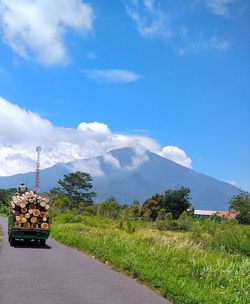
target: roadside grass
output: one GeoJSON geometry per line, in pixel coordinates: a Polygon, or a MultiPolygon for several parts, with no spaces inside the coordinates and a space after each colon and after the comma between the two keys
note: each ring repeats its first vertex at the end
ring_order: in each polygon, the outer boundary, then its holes
{"type": "Polygon", "coordinates": [[[8,217],[8,215],[3,213],[0,213],[0,217],[6,217],[4,218],[8,217]]]}
{"type": "Polygon", "coordinates": [[[136,221],[129,221],[113,220],[96,216],[78,216],[70,214],[64,214],[53,219],[53,226],[51,232],[52,237],[65,244],[95,256],[102,261],[111,264],[116,270],[124,272],[141,281],[147,285],[158,290],[163,296],[179,304],[206,304],[210,303],[227,304],[249,304],[250,290],[250,260],[248,256],[249,226],[241,226],[237,224],[215,223],[203,222],[189,223],[193,229],[184,232],[167,230],[155,223],[136,221]],[[228,224],[231,239],[235,239],[234,230],[241,240],[243,235],[246,244],[242,253],[237,241],[233,241],[231,245],[225,245],[230,242],[226,239],[225,244],[221,241],[218,243],[219,231],[222,231],[220,239],[225,237],[228,224]]]}

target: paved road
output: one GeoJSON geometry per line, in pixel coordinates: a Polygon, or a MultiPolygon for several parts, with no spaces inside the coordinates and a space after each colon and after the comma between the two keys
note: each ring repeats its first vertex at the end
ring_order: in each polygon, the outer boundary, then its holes
{"type": "Polygon", "coordinates": [[[48,240],[46,248],[22,246],[10,247],[7,238],[7,220],[0,217],[0,224],[4,230],[4,241],[2,249],[0,253],[0,304],[15,304],[19,303],[32,304],[140,304],[171,304],[149,289],[140,285],[133,280],[115,272],[107,266],[75,250],[66,247],[53,240],[48,240]]]}

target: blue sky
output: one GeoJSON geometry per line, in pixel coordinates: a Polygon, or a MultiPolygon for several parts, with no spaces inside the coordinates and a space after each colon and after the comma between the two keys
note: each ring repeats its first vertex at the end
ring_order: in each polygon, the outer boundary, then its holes
{"type": "MultiPolygon", "coordinates": [[[[34,1],[22,0],[10,4],[5,0],[0,0],[1,39],[0,46],[0,96],[10,103],[9,115],[12,116],[11,105],[15,104],[19,106],[19,115],[23,109],[39,114],[41,118],[49,120],[53,126],[74,129],[82,122],[99,122],[107,125],[114,134],[148,137],[156,141],[161,147],[167,146],[180,147],[192,161],[193,169],[225,181],[232,181],[242,188],[250,190],[250,24],[250,10],[248,1],[240,0],[231,0],[155,1],[151,0],[67,1],[34,1]]],[[[2,144],[19,148],[19,143],[8,140],[8,134],[2,137],[2,144]]],[[[7,127],[2,127],[2,132],[10,132],[7,127]]]]}

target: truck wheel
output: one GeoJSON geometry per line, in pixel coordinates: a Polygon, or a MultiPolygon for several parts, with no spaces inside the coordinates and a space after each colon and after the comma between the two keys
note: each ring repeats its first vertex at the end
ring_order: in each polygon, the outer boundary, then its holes
{"type": "Polygon", "coordinates": [[[11,237],[9,239],[10,246],[12,246],[12,248],[15,244],[15,238],[11,237]]]}
{"type": "Polygon", "coordinates": [[[43,248],[44,247],[46,243],[46,239],[40,239],[40,244],[43,248]]]}

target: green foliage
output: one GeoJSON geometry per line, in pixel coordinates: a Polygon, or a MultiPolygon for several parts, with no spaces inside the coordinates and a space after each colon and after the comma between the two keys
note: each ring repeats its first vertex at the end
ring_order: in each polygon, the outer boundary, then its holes
{"type": "Polygon", "coordinates": [[[143,217],[144,220],[151,220],[155,221],[162,206],[161,201],[162,196],[159,194],[155,194],[155,195],[145,201],[143,205],[141,210],[143,217]]]}
{"type": "Polygon", "coordinates": [[[16,191],[16,189],[14,188],[11,188],[7,189],[0,189],[0,213],[4,214],[8,214],[9,210],[9,203],[11,199],[11,197],[16,191]]]}
{"type": "Polygon", "coordinates": [[[162,208],[158,211],[157,218],[158,222],[160,219],[161,221],[166,219],[166,214],[167,214],[165,209],[163,208],[162,208]]]}
{"type": "Polygon", "coordinates": [[[79,203],[83,203],[85,208],[86,207],[91,206],[93,203],[93,199],[96,195],[96,193],[94,192],[89,192],[89,191],[92,187],[92,178],[90,174],[83,172],[79,172],[71,173],[64,175],[64,178],[59,180],[58,183],[61,187],[60,189],[56,189],[56,191],[62,192],[64,196],[68,197],[69,201],[69,207],[72,208],[78,208],[79,203]]]}
{"type": "Polygon", "coordinates": [[[162,206],[166,211],[167,212],[171,212],[173,216],[174,219],[178,219],[184,211],[187,211],[191,206],[190,201],[189,203],[190,197],[190,188],[180,187],[179,189],[171,190],[166,191],[164,195],[162,196],[161,201],[162,206]]]}
{"type": "Polygon", "coordinates": [[[157,194],[146,200],[143,205],[141,211],[143,217],[145,221],[149,216],[149,219],[155,221],[158,217],[164,219],[165,213],[171,213],[175,220],[179,218],[183,212],[188,210],[191,206],[190,201],[189,203],[190,197],[190,188],[181,187],[176,189],[166,191],[163,195],[157,194]]]}
{"type": "Polygon", "coordinates": [[[70,202],[68,197],[64,196],[65,197],[55,199],[55,201],[53,203],[54,209],[55,207],[58,211],[62,212],[65,212],[70,206],[70,202]]]}
{"type": "Polygon", "coordinates": [[[141,206],[139,202],[134,202],[130,209],[131,211],[131,218],[137,220],[135,219],[139,219],[141,214],[141,206]]]}
{"type": "MultiPolygon", "coordinates": [[[[58,216],[53,223],[52,236],[63,243],[92,254],[103,261],[108,261],[115,268],[130,274],[144,282],[148,285],[159,290],[161,294],[177,304],[211,304],[215,303],[226,304],[249,304],[250,289],[249,291],[250,281],[249,273],[250,265],[250,259],[242,251],[232,250],[225,245],[229,240],[238,236],[239,240],[245,240],[241,246],[247,250],[246,241],[249,237],[250,226],[240,225],[234,222],[227,222],[219,223],[208,220],[195,221],[184,213],[177,221],[170,218],[166,215],[167,220],[154,222],[112,220],[106,217],[73,215],[72,217],[63,215],[58,216]],[[163,223],[168,220],[179,222],[177,223],[188,221],[193,229],[186,232],[171,231],[154,229],[157,223],[163,223]],[[198,240],[193,234],[197,231],[198,240]]],[[[238,246],[236,242],[229,246],[238,246]]]]}
{"type": "Polygon", "coordinates": [[[97,215],[104,216],[112,218],[118,218],[120,214],[121,208],[121,207],[113,196],[111,196],[111,197],[104,201],[96,205],[97,215]]]}
{"type": "Polygon", "coordinates": [[[167,214],[164,221],[160,221],[158,220],[156,224],[156,228],[162,231],[168,230],[173,231],[190,231],[192,226],[191,221],[192,223],[192,220],[190,216],[185,213],[184,213],[180,216],[178,220],[174,220],[171,213],[167,213],[167,214]]]}
{"type": "Polygon", "coordinates": [[[249,192],[241,191],[238,195],[234,196],[230,201],[230,209],[235,211],[239,213],[238,217],[237,215],[237,220],[242,224],[250,224],[250,194],[249,192]]]}

